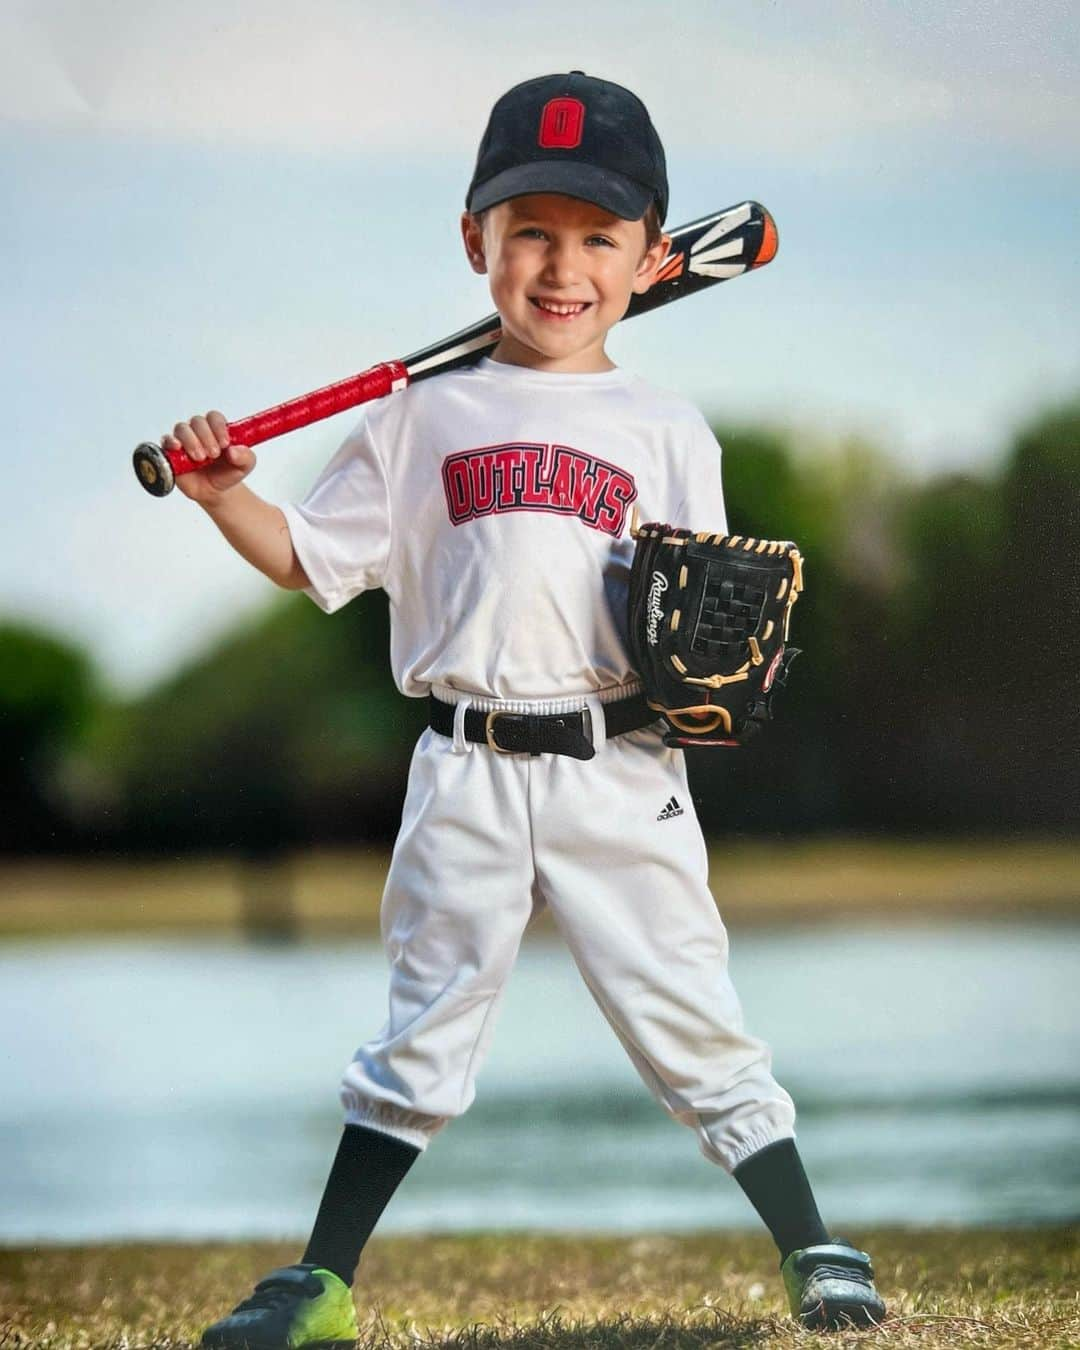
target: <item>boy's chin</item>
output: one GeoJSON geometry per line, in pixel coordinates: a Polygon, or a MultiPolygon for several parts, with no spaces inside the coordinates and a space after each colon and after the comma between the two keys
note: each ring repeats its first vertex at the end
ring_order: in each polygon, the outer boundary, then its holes
{"type": "Polygon", "coordinates": [[[505,337],[496,350],[496,358],[509,363],[535,368],[547,368],[582,372],[611,369],[612,363],[605,353],[603,342],[574,340],[574,335],[568,333],[550,339],[543,337],[529,341],[509,334],[505,337]]]}

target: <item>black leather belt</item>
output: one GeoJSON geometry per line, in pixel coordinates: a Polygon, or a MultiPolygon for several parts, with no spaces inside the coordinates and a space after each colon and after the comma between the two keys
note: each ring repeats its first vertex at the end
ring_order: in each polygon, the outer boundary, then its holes
{"type": "MultiPolygon", "coordinates": [[[[464,714],[464,736],[469,741],[484,744],[496,752],[537,755],[547,753],[560,754],[583,760],[590,760],[596,754],[586,720],[589,715],[586,709],[551,716],[470,708],[464,714]]],[[[638,695],[604,705],[605,734],[608,739],[647,726],[657,720],[658,714],[649,708],[643,696],[638,695]]],[[[429,722],[434,731],[450,738],[453,734],[455,706],[430,696],[429,701],[429,722]]]]}

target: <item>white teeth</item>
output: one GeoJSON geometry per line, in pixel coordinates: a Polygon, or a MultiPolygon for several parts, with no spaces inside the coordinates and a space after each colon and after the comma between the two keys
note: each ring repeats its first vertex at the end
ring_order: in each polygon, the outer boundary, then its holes
{"type": "Polygon", "coordinates": [[[560,303],[537,298],[535,302],[540,308],[559,315],[569,315],[581,312],[585,307],[584,302],[570,303],[560,303]]]}

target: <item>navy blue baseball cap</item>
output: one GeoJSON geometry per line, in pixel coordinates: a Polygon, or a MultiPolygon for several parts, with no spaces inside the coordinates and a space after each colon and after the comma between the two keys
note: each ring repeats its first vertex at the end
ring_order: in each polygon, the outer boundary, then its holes
{"type": "Polygon", "coordinates": [[[588,201],[623,219],[640,219],[651,201],[656,203],[661,224],[667,212],[668,190],[664,150],[642,100],[623,86],[573,71],[568,74],[544,76],[517,85],[501,97],[493,107],[480,147],[466,202],[468,211],[478,212],[514,197],[530,193],[557,193],[588,201]]]}

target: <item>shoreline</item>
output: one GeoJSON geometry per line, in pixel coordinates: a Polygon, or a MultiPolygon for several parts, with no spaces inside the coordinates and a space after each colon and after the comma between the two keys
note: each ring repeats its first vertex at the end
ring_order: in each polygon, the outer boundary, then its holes
{"type": "MultiPolygon", "coordinates": [[[[309,852],[267,861],[223,857],[159,861],[25,859],[0,861],[0,939],[67,936],[228,934],[287,937],[377,937],[379,902],[389,856],[388,848],[309,852]]],[[[912,920],[973,918],[1019,920],[1080,919],[1080,842],[1057,840],[923,840],[834,839],[710,842],[710,881],[725,923],[737,929],[857,918],[900,924],[912,920]]],[[[542,918],[537,929],[553,927],[542,918]]]]}

